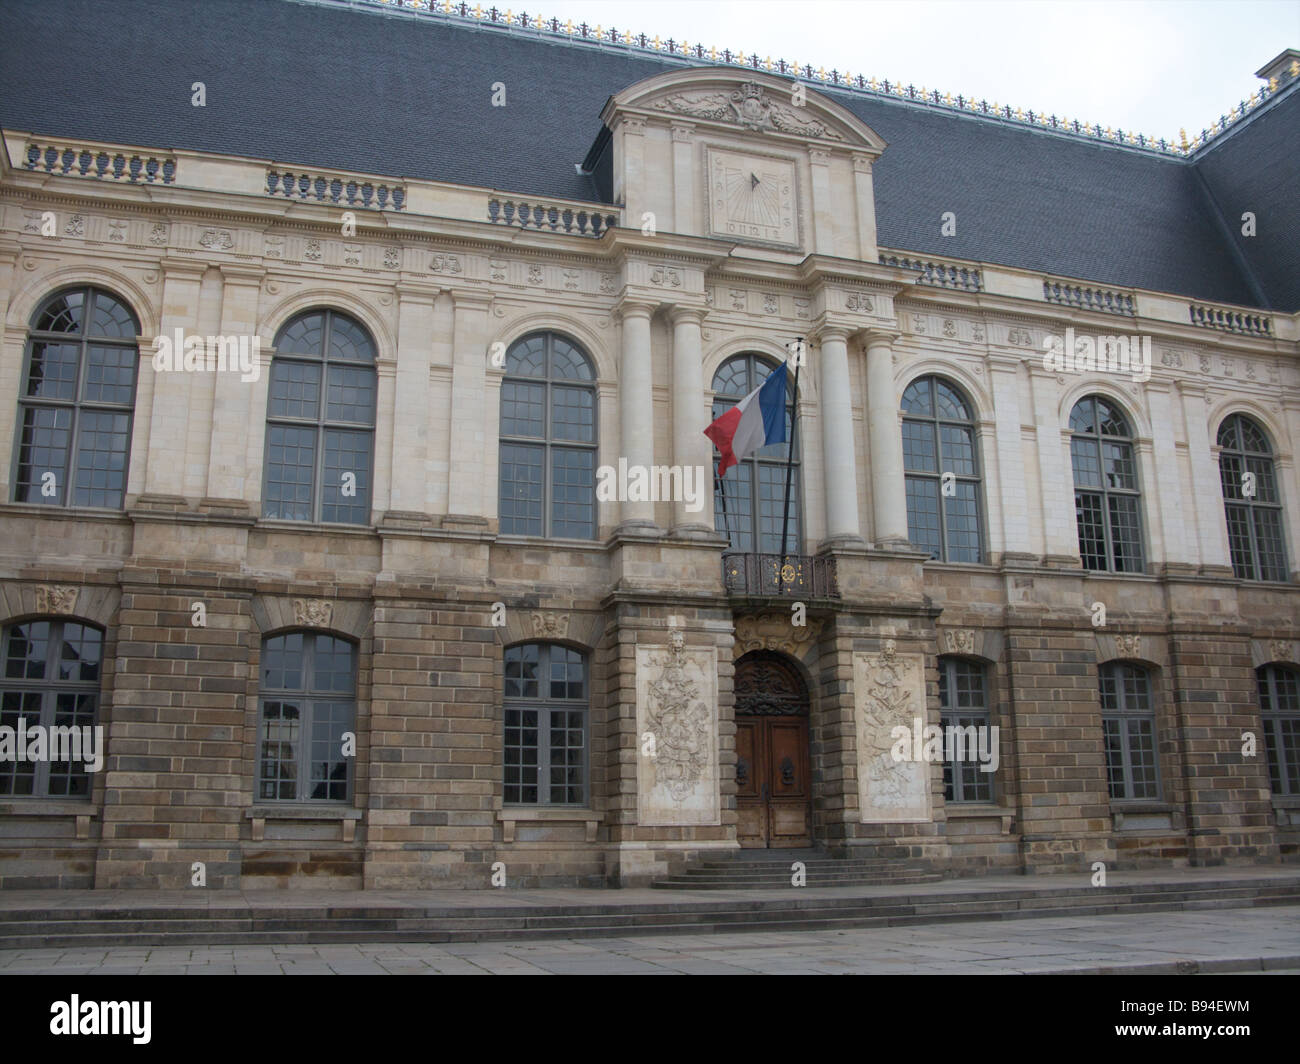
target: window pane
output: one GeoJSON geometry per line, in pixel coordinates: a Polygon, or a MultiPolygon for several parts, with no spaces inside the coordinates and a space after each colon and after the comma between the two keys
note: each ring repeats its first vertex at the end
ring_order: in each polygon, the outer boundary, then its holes
{"type": "Polygon", "coordinates": [[[263,722],[263,737],[260,767],[260,798],[270,800],[293,800],[297,798],[297,757],[300,721],[300,708],[297,702],[269,701],[264,703],[263,722]]]}
{"type": "Polygon", "coordinates": [[[83,389],[83,399],[87,401],[128,405],[132,403],[134,392],[135,371],[138,355],[135,348],[90,345],[88,349],[86,377],[83,389]]]}
{"type": "Polygon", "coordinates": [[[350,694],[355,691],[355,648],[347,641],[326,635],[316,633],[314,640],[312,690],[316,692],[336,692],[350,694]]]}
{"type": "Polygon", "coordinates": [[[506,649],[505,654],[505,697],[534,698],[538,696],[539,668],[539,646],[535,644],[529,644],[506,649]]]}
{"type": "Polygon", "coordinates": [[[976,484],[968,481],[960,481],[953,484],[955,494],[943,500],[946,521],[947,543],[947,561],[977,563],[981,561],[979,521],[976,484]]]}
{"type": "Polygon", "coordinates": [[[132,314],[124,305],[105,292],[97,291],[94,294],[94,309],[87,335],[95,337],[135,340],[138,331],[132,314]]]}
{"type": "Polygon", "coordinates": [[[84,316],[85,291],[65,292],[50,300],[44,307],[34,326],[36,332],[77,333],[81,332],[84,316]]]}
{"type": "Polygon", "coordinates": [[[1112,545],[1114,560],[1114,572],[1140,572],[1142,568],[1142,556],[1137,499],[1133,497],[1107,495],[1110,513],[1112,545]]]}
{"type": "Polygon", "coordinates": [[[303,633],[295,632],[265,640],[262,664],[262,691],[304,690],[302,673],[304,640],[303,633]]]}
{"type": "Polygon", "coordinates": [[[120,508],[123,502],[126,473],[127,450],[130,436],[130,418],[127,414],[83,409],[79,426],[75,492],[73,501],[77,505],[120,508]]]}
{"type": "Polygon", "coordinates": [[[541,336],[533,336],[512,345],[506,356],[506,371],[508,376],[517,376],[541,378],[546,376],[545,357],[545,339],[541,336]]]}
{"type": "Polygon", "coordinates": [[[1283,543],[1280,510],[1274,509],[1254,508],[1253,513],[1255,523],[1256,539],[1259,549],[1259,579],[1281,581],[1286,581],[1286,561],[1283,543]]]}
{"type": "Polygon", "coordinates": [[[97,695],[88,693],[60,692],[56,696],[55,727],[76,730],[59,734],[67,737],[60,740],[60,753],[67,755],[57,760],[53,760],[54,750],[52,745],[48,748],[50,758],[48,792],[50,796],[77,798],[90,796],[91,780],[88,764],[97,749],[94,730],[97,695]]]}
{"type": "Polygon", "coordinates": [[[559,338],[554,338],[553,345],[551,372],[553,378],[590,381],[594,379],[589,363],[583,355],[571,345],[559,338]]]}
{"type": "Polygon", "coordinates": [[[552,537],[591,538],[595,535],[595,452],[590,450],[574,450],[557,448],[552,450],[552,537]]]}
{"type": "Polygon", "coordinates": [[[1091,440],[1071,439],[1071,455],[1075,487],[1098,487],[1102,486],[1101,468],[1097,441],[1091,440]]]}
{"type": "Polygon", "coordinates": [[[23,426],[21,430],[15,495],[16,501],[49,504],[60,504],[64,501],[66,489],[66,473],[72,414],[68,408],[25,408],[23,412],[23,426]],[[46,473],[54,474],[51,480],[45,477],[46,473]]]}
{"type": "Polygon", "coordinates": [[[974,476],[976,472],[975,463],[975,454],[973,430],[969,428],[949,425],[943,425],[940,430],[942,439],[943,455],[943,464],[942,471],[955,473],[960,476],[974,476]]]}
{"type": "Polygon", "coordinates": [[[371,433],[331,429],[324,431],[325,456],[323,472],[321,521],[367,525],[370,516],[369,493],[371,433]]]}
{"type": "Polygon", "coordinates": [[[331,365],[328,370],[328,398],[326,416],[328,420],[373,425],[375,418],[375,371],[371,368],[337,365],[331,365]]]}
{"type": "Polygon", "coordinates": [[[373,363],[375,356],[374,347],[366,330],[358,323],[337,313],[331,313],[329,358],[373,363]]]}
{"type": "Polygon", "coordinates": [[[927,417],[933,417],[932,378],[924,378],[910,384],[905,390],[901,405],[904,412],[913,415],[927,417]]]}
{"type": "Polygon", "coordinates": [[[278,337],[275,345],[277,353],[285,353],[321,356],[324,340],[324,313],[316,312],[304,315],[289,324],[278,337]]]}
{"type": "Polygon", "coordinates": [[[512,804],[533,803],[538,802],[538,710],[506,709],[505,714],[504,739],[504,764],[505,772],[504,801],[512,804]]]}
{"type": "MultiPolygon", "coordinates": [[[[730,551],[751,552],[755,550],[753,532],[752,475],[745,462],[738,467],[729,468],[725,476],[715,479],[715,528],[727,535],[730,541],[730,551]]],[[[717,469],[717,455],[715,451],[713,469],[717,469]]]]}
{"type": "Polygon", "coordinates": [[[1138,490],[1131,449],[1129,445],[1106,442],[1103,446],[1105,469],[1105,486],[1109,489],[1138,490]]]}
{"type": "Polygon", "coordinates": [[[1123,757],[1121,731],[1123,722],[1116,718],[1105,718],[1103,724],[1109,792],[1110,799],[1124,799],[1126,795],[1124,776],[1123,757]]]}
{"type": "Polygon", "coordinates": [[[321,370],[320,365],[278,358],[272,361],[268,401],[268,416],[276,418],[294,418],[315,420],[319,415],[321,370]]]}
{"type": "Polygon", "coordinates": [[[1158,793],[1155,756],[1154,721],[1149,718],[1130,718],[1127,722],[1131,780],[1130,799],[1147,799],[1156,798],[1158,793]]]}
{"type": "Polygon", "coordinates": [[[557,386],[552,389],[552,439],[594,442],[594,393],[587,389],[557,386]]]}
{"type": "Polygon", "coordinates": [[[504,443],[501,443],[501,473],[500,526],[502,533],[543,535],[542,507],[544,447],[504,443]]]}
{"type": "MultiPolygon", "coordinates": [[[[760,551],[768,553],[779,553],[781,548],[784,508],[786,473],[786,466],[758,462],[757,467],[760,497],[759,530],[760,534],[760,551]]],[[[787,552],[799,553],[801,543],[798,517],[799,481],[799,468],[791,468],[790,497],[787,537],[787,552]]]]}
{"type": "Polygon", "coordinates": [[[309,752],[310,799],[341,801],[348,798],[348,759],[343,756],[343,734],[352,729],[353,706],[351,702],[330,702],[314,701],[311,705],[311,744],[309,752]]]}
{"type": "Polygon", "coordinates": [[[294,520],[312,520],[312,493],[316,460],[315,451],[317,430],[313,428],[301,428],[270,424],[268,432],[267,480],[264,517],[294,520]]]}
{"type": "Polygon", "coordinates": [[[502,400],[501,431],[504,435],[545,438],[544,410],[546,389],[544,385],[505,380],[502,385],[502,400]]]}
{"type": "Polygon", "coordinates": [[[33,341],[30,346],[29,364],[25,397],[71,401],[76,397],[76,382],[80,347],[76,345],[43,341],[33,341]]]}
{"type": "Polygon", "coordinates": [[[967,421],[971,420],[970,412],[965,402],[952,386],[941,380],[935,380],[937,411],[938,417],[951,420],[967,421]]]}
{"type": "Polygon", "coordinates": [[[20,679],[37,680],[45,678],[47,661],[49,656],[50,622],[38,621],[10,626],[5,651],[5,678],[10,679],[20,679]]]}
{"type": "Polygon", "coordinates": [[[919,548],[930,551],[931,557],[937,559],[942,556],[939,513],[939,480],[930,478],[906,477],[906,488],[909,540],[919,548]]]}
{"type": "Polygon", "coordinates": [[[1076,492],[1076,516],[1081,560],[1084,568],[1092,570],[1106,570],[1108,566],[1105,545],[1104,522],[1102,508],[1102,496],[1088,492],[1076,492]]]}
{"type": "Polygon", "coordinates": [[[904,467],[906,471],[927,472],[939,472],[935,441],[935,423],[914,422],[905,420],[903,424],[903,437],[904,467]]]}
{"type": "Polygon", "coordinates": [[[102,655],[102,633],[96,629],[69,622],[64,622],[58,666],[58,677],[60,681],[87,683],[98,683],[100,678],[100,667],[102,655]]]}
{"type": "MultiPolygon", "coordinates": [[[[3,691],[0,695],[0,726],[17,731],[24,719],[28,729],[40,725],[41,693],[35,692],[3,691]]],[[[35,794],[36,761],[0,760],[0,795],[29,796],[35,794]]]]}

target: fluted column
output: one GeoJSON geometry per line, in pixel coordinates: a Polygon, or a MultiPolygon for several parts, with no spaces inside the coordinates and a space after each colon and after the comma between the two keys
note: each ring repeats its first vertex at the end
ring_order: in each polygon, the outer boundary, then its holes
{"type": "Polygon", "coordinates": [[[871,480],[875,531],[874,538],[877,546],[907,547],[908,539],[902,447],[899,413],[899,398],[893,385],[892,334],[871,333],[866,344],[868,419],[871,454],[871,480]]]}
{"type": "MultiPolygon", "coordinates": [[[[619,380],[620,412],[620,445],[619,456],[626,459],[628,467],[640,466],[648,471],[654,463],[653,442],[654,431],[651,362],[651,335],[650,322],[653,308],[647,304],[627,303],[620,308],[622,320],[622,349],[619,380]]],[[[620,527],[654,528],[654,502],[647,500],[622,500],[620,527]]]]}
{"type": "Polygon", "coordinates": [[[839,329],[828,329],[819,334],[820,348],[822,419],[827,541],[835,542],[862,542],[858,501],[858,485],[846,332],[839,329]]]}
{"type": "Polygon", "coordinates": [[[673,312],[673,375],[672,380],[673,460],[691,479],[704,503],[703,509],[693,511],[687,508],[691,501],[681,497],[674,501],[674,531],[713,533],[711,513],[712,503],[711,451],[703,430],[708,423],[704,400],[703,359],[701,328],[704,314],[694,308],[676,308],[673,312]]]}

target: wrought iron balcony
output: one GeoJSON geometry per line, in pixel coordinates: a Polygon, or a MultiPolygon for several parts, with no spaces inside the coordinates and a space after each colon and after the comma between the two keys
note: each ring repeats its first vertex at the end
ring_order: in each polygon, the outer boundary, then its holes
{"type": "Polygon", "coordinates": [[[729,553],[722,557],[724,586],[728,594],[758,596],[787,595],[797,597],[822,598],[839,596],[834,557],[787,554],[783,556],[778,553],[729,553]]]}

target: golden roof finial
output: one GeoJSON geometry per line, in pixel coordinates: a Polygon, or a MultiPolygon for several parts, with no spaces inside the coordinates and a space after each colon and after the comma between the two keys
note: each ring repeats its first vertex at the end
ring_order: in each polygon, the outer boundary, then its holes
{"type": "Polygon", "coordinates": [[[1181,147],[1184,152],[1188,151],[1189,145],[1185,128],[1180,128],[1180,133],[1181,147]]]}

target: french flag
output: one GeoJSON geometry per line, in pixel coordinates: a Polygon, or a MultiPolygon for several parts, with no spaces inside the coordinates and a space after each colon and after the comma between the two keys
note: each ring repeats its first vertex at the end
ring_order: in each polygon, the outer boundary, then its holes
{"type": "Polygon", "coordinates": [[[704,430],[704,434],[716,445],[721,455],[718,470],[720,476],[761,447],[786,441],[785,414],[787,395],[788,366],[784,363],[769,375],[765,382],[716,419],[704,430]]]}

